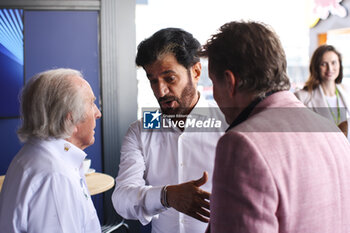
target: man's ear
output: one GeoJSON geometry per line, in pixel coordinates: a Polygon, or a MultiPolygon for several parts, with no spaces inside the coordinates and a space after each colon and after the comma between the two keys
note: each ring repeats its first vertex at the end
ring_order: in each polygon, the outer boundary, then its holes
{"type": "Polygon", "coordinates": [[[66,138],[67,141],[75,145],[79,145],[75,142],[77,142],[77,138],[76,136],[78,132],[78,130],[77,126],[72,126],[74,127],[73,130],[73,131],[69,138],[66,138]]]}
{"type": "MultiPolygon", "coordinates": [[[[71,113],[69,112],[66,117],[66,121],[71,121],[73,124],[73,118],[71,113]]],[[[77,125],[72,126],[74,127],[73,131],[71,136],[73,136],[76,132],[77,134],[78,128],[75,126],[77,125]]]]}
{"type": "Polygon", "coordinates": [[[232,72],[231,70],[225,70],[224,73],[225,80],[227,87],[229,91],[230,96],[234,96],[236,94],[235,91],[236,83],[237,81],[235,76],[232,72]]]}
{"type": "Polygon", "coordinates": [[[73,131],[72,136],[76,134],[78,131],[78,129],[75,125],[73,131]]]}
{"type": "Polygon", "coordinates": [[[195,84],[197,84],[200,78],[201,72],[202,66],[201,68],[201,64],[202,63],[198,62],[191,67],[191,71],[192,79],[195,84]]]}

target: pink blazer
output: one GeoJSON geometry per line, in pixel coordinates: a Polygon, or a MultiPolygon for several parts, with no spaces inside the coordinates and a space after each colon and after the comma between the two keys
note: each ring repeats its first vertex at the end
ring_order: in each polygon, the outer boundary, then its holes
{"type": "Polygon", "coordinates": [[[346,138],[335,125],[329,123],[328,120],[309,110],[290,92],[284,91],[273,94],[258,104],[247,120],[228,132],[218,141],[213,179],[213,188],[211,198],[211,213],[210,224],[211,232],[218,233],[248,233],[252,232],[267,233],[281,232],[298,233],[341,233],[350,232],[350,146],[346,138]]]}

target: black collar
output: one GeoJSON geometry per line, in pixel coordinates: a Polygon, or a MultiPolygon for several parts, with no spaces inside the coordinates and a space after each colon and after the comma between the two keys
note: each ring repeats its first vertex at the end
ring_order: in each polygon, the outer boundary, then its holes
{"type": "Polygon", "coordinates": [[[258,104],[264,99],[269,96],[276,92],[277,91],[271,91],[264,94],[266,95],[262,97],[258,97],[251,102],[237,117],[231,124],[225,132],[229,131],[229,130],[238,125],[247,119],[249,119],[248,118],[250,114],[256,106],[258,104]]]}

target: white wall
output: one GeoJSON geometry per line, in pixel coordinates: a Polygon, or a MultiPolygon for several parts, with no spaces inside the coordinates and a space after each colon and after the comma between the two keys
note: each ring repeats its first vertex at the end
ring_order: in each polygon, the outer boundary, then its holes
{"type": "MultiPolygon", "coordinates": [[[[144,39],[148,37],[158,30],[167,27],[179,27],[192,33],[202,44],[222,25],[227,22],[235,20],[251,20],[263,22],[272,26],[279,36],[286,52],[290,73],[290,77],[294,84],[293,87],[299,83],[299,86],[306,78],[306,74],[309,58],[309,38],[308,15],[308,5],[306,0],[249,0],[251,1],[240,0],[148,0],[148,5],[136,5],[136,43],[138,44],[144,39]]],[[[139,89],[139,95],[138,102],[139,106],[145,106],[156,107],[157,105],[144,73],[140,68],[138,71],[139,89]]]]}

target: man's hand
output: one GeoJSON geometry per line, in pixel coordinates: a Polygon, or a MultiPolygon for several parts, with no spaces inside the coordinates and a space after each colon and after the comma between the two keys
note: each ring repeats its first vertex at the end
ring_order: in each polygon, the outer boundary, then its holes
{"type": "Polygon", "coordinates": [[[180,212],[184,213],[203,222],[209,222],[210,213],[209,208],[209,203],[210,193],[206,192],[198,187],[206,183],[208,179],[208,173],[204,172],[202,177],[200,179],[176,185],[171,185],[167,187],[167,201],[169,205],[180,212]]]}

